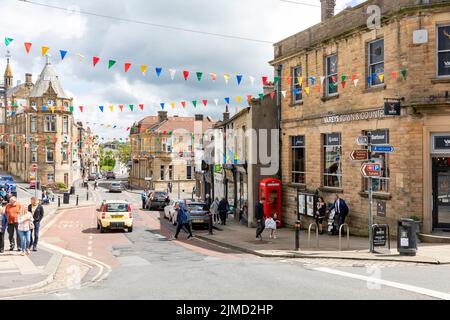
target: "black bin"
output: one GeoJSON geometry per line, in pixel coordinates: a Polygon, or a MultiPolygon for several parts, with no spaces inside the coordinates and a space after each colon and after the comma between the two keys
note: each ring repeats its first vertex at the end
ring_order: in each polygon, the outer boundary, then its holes
{"type": "Polygon", "coordinates": [[[70,195],[75,195],[75,188],[73,185],[70,189],[70,195]]]}
{"type": "Polygon", "coordinates": [[[69,204],[70,200],[70,193],[64,193],[63,196],[63,204],[69,204]]]}
{"type": "Polygon", "coordinates": [[[402,255],[415,256],[417,252],[417,233],[416,228],[417,228],[415,220],[410,219],[402,219],[398,221],[397,240],[397,249],[401,256],[402,255]]]}

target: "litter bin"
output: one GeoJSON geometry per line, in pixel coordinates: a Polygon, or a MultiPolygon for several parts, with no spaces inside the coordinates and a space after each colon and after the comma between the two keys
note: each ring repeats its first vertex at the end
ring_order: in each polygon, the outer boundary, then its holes
{"type": "Polygon", "coordinates": [[[70,193],[64,193],[63,198],[63,204],[69,204],[70,198],[70,193]]]}
{"type": "Polygon", "coordinates": [[[70,195],[74,195],[75,193],[75,188],[73,185],[70,189],[70,195]]]}
{"type": "Polygon", "coordinates": [[[417,251],[417,234],[416,230],[417,226],[415,221],[411,219],[402,219],[398,221],[397,240],[397,249],[401,256],[402,255],[415,256],[417,251]]]}

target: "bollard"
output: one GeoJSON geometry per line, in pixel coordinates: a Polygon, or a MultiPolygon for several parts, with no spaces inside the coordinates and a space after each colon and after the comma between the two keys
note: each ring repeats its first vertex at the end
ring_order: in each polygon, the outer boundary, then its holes
{"type": "Polygon", "coordinates": [[[77,195],[76,198],[76,206],[80,205],[79,204],[79,195],[77,195]]]}
{"type": "Polygon", "coordinates": [[[208,224],[209,230],[209,235],[213,235],[213,226],[212,215],[213,214],[209,213],[209,218],[208,222],[209,226],[208,224]]]}
{"type": "Polygon", "coordinates": [[[62,206],[61,205],[61,200],[60,202],[61,199],[59,195],[58,197],[58,207],[62,206]]]}
{"type": "Polygon", "coordinates": [[[89,193],[87,190],[86,197],[86,201],[89,201],[89,193]]]}
{"type": "Polygon", "coordinates": [[[300,249],[300,233],[301,221],[299,220],[297,220],[295,224],[295,251],[299,251],[300,249]]]}

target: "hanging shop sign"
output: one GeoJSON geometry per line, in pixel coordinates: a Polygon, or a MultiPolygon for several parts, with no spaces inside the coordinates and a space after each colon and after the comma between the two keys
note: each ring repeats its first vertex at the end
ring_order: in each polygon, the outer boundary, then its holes
{"type": "Polygon", "coordinates": [[[385,118],[384,109],[381,110],[369,111],[353,113],[338,115],[327,116],[323,118],[324,123],[328,124],[331,123],[339,123],[364,120],[377,119],[385,118]]]}

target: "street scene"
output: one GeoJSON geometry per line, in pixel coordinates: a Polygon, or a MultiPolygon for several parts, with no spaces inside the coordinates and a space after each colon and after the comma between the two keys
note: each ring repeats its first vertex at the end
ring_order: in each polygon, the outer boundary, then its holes
{"type": "Polygon", "coordinates": [[[450,215],[450,1],[315,0],[299,1],[276,0],[239,2],[191,0],[111,2],[0,0],[0,8],[9,15],[0,24],[4,74],[0,87],[0,300],[172,300],[180,302],[172,316],[227,317],[234,315],[272,315],[279,300],[450,300],[450,215]],[[222,311],[206,307],[211,301],[261,301],[255,312],[250,305],[229,306],[224,302],[222,311]],[[199,301],[198,309],[185,306],[182,301],[199,301]]]}

